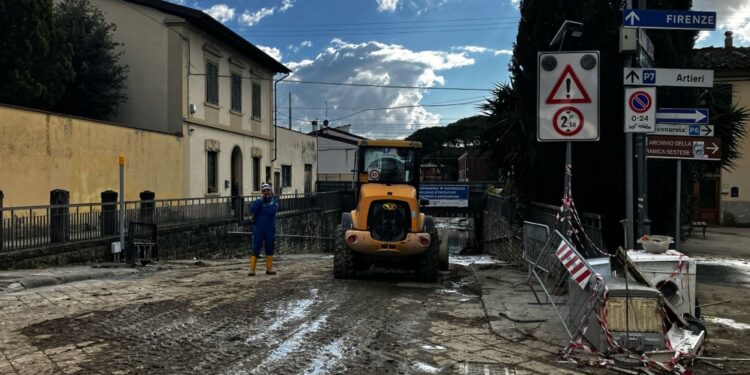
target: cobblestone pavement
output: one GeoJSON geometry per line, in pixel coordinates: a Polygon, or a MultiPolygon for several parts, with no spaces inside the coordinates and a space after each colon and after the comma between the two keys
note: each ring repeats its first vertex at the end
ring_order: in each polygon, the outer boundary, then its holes
{"type": "Polygon", "coordinates": [[[494,333],[484,306],[476,276],[464,267],[456,266],[436,284],[416,283],[407,274],[374,272],[358,280],[334,280],[332,274],[330,256],[287,256],[277,262],[279,275],[248,277],[245,262],[228,262],[199,266],[172,266],[165,270],[103,280],[88,280],[0,295],[0,374],[255,374],[401,374],[434,373],[461,374],[574,374],[576,369],[556,361],[557,346],[531,339],[514,341],[494,333]]]}

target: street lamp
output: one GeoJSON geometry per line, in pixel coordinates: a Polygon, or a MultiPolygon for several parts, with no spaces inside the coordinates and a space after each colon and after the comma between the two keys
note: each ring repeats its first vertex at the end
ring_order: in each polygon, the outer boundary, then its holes
{"type": "MultiPolygon", "coordinates": [[[[571,194],[572,186],[571,188],[572,166],[572,143],[568,140],[566,143],[566,154],[564,170],[564,189],[563,204],[566,209],[564,213],[565,219],[561,223],[561,229],[565,235],[570,214],[571,194]]],[[[550,47],[558,46],[558,51],[562,51],[565,41],[567,35],[577,38],[583,35],[583,24],[579,22],[569,20],[565,20],[555,35],[550,43],[550,47]]]]}
{"type": "Polygon", "coordinates": [[[555,35],[550,43],[550,47],[554,47],[555,45],[559,45],[558,51],[562,50],[566,35],[568,34],[572,37],[577,38],[583,35],[583,24],[575,21],[565,20],[555,35]]]}

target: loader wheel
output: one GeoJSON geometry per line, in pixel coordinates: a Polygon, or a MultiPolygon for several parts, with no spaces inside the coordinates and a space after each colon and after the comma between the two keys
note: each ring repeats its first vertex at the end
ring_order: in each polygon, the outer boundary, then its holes
{"type": "Polygon", "coordinates": [[[335,232],[334,245],[334,277],[338,279],[352,279],[355,275],[355,264],[354,255],[352,252],[344,242],[345,231],[343,227],[339,226],[335,232]]]}
{"type": "Polygon", "coordinates": [[[416,272],[419,279],[426,282],[435,282],[437,278],[439,263],[439,244],[437,232],[433,230],[430,232],[431,238],[431,242],[429,248],[424,253],[420,254],[417,263],[417,268],[416,272]]]}

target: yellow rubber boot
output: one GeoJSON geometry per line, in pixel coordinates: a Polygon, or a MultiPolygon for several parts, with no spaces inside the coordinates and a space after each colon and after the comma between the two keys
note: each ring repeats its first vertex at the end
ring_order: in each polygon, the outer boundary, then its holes
{"type": "Polygon", "coordinates": [[[266,274],[269,275],[276,275],[276,272],[272,270],[273,261],[273,257],[268,255],[265,257],[266,269],[266,274]]]}
{"type": "Polygon", "coordinates": [[[250,271],[248,275],[249,276],[255,276],[255,272],[257,261],[257,257],[255,256],[251,256],[250,259],[250,271]]]}

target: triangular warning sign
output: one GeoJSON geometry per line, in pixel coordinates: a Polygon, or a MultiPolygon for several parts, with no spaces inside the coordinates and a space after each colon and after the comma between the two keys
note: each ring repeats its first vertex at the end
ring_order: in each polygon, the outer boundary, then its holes
{"type": "Polygon", "coordinates": [[[591,103],[591,99],[573,70],[569,64],[564,69],[550,93],[545,102],[547,104],[590,103],[591,103]]]}

